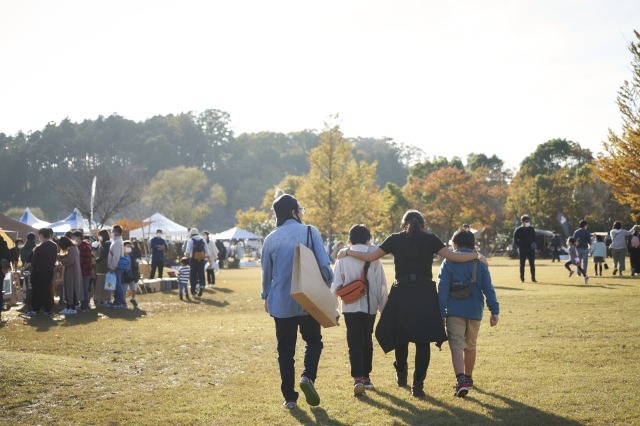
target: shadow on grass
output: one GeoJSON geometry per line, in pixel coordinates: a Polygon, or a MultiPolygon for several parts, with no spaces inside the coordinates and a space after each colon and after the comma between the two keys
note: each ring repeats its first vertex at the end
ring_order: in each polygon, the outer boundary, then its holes
{"type": "Polygon", "coordinates": [[[137,308],[133,309],[118,309],[100,308],[98,309],[93,309],[89,312],[83,313],[78,313],[74,315],[65,315],[57,313],[50,315],[41,314],[36,316],[27,316],[23,313],[19,316],[26,320],[27,325],[35,327],[37,332],[49,331],[53,327],[69,327],[77,325],[83,325],[98,321],[102,317],[113,319],[122,319],[132,321],[136,320],[147,315],[146,311],[137,308]]]}
{"type": "Polygon", "coordinates": [[[339,422],[335,419],[331,418],[327,412],[323,408],[319,407],[310,407],[311,412],[314,417],[313,419],[304,411],[299,408],[294,409],[289,411],[292,417],[296,419],[299,424],[331,425],[346,426],[346,423],[339,422]]]}
{"type": "MultiPolygon", "coordinates": [[[[500,404],[492,404],[479,401],[470,394],[463,400],[480,405],[483,413],[477,412],[477,407],[471,407],[467,409],[438,400],[428,395],[421,400],[441,409],[437,411],[427,410],[407,400],[402,399],[383,391],[376,390],[375,393],[384,398],[388,403],[364,397],[361,401],[386,412],[408,424],[415,424],[429,421],[437,423],[448,422],[463,424],[483,424],[497,422],[503,422],[507,424],[544,424],[579,425],[580,423],[560,416],[542,411],[536,408],[506,397],[482,391],[474,388],[478,392],[499,400],[500,404]]],[[[412,398],[409,394],[408,398],[412,398]]]]}
{"type": "Polygon", "coordinates": [[[193,297],[189,300],[186,302],[193,304],[203,304],[218,307],[224,307],[229,305],[229,302],[225,300],[226,301],[219,301],[206,298],[204,296],[199,298],[197,298],[193,297]]]}
{"type": "Polygon", "coordinates": [[[581,283],[579,284],[564,284],[556,283],[540,282],[531,285],[549,286],[564,287],[588,288],[595,288],[612,289],[616,287],[626,287],[625,285],[619,284],[611,284],[607,283],[599,284],[595,284],[592,278],[588,284],[581,283]]]}
{"type": "Polygon", "coordinates": [[[494,289],[506,290],[511,291],[522,291],[526,289],[521,288],[507,287],[499,286],[495,286],[494,284],[494,289]]]}
{"type": "Polygon", "coordinates": [[[234,290],[227,288],[215,286],[211,289],[208,289],[215,292],[228,293],[233,293],[234,291],[234,290]]]}

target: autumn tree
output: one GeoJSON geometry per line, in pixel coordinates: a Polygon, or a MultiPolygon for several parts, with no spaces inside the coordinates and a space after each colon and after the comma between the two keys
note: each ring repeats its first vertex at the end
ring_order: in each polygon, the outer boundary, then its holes
{"type": "Polygon", "coordinates": [[[464,223],[468,223],[477,228],[482,228],[486,222],[486,208],[482,202],[480,195],[484,193],[486,189],[485,183],[480,178],[456,167],[447,167],[438,169],[423,177],[411,179],[405,188],[405,195],[411,207],[421,211],[427,224],[441,239],[446,240],[451,236],[452,232],[464,223]]]}
{"type": "Polygon", "coordinates": [[[310,169],[309,174],[303,179],[297,190],[297,197],[302,205],[308,209],[304,220],[315,225],[324,235],[346,234],[352,224],[363,223],[372,228],[378,227],[380,202],[378,188],[375,184],[375,163],[370,165],[363,162],[357,163],[352,154],[353,146],[345,139],[338,125],[331,126],[326,124],[320,136],[320,144],[309,153],[308,158],[310,169]]]}
{"type": "Polygon", "coordinates": [[[210,184],[206,175],[202,170],[195,168],[179,167],[159,172],[146,189],[143,196],[142,201],[147,208],[156,211],[160,210],[171,219],[187,226],[197,226],[210,213],[212,209],[226,202],[226,196],[223,188],[216,184],[210,184]]]}
{"type": "Polygon", "coordinates": [[[238,227],[246,230],[260,236],[265,237],[275,228],[274,223],[270,214],[264,211],[251,208],[246,211],[238,211],[236,214],[236,222],[238,227]]]}
{"type": "Polygon", "coordinates": [[[600,178],[613,187],[615,197],[620,203],[628,205],[632,208],[637,219],[640,214],[640,169],[637,162],[640,157],[640,33],[634,31],[636,41],[629,44],[629,49],[633,57],[631,63],[632,77],[630,81],[625,81],[618,92],[617,103],[622,116],[622,131],[619,135],[610,129],[607,141],[602,144],[606,154],[600,155],[596,167],[596,171],[600,178]]]}

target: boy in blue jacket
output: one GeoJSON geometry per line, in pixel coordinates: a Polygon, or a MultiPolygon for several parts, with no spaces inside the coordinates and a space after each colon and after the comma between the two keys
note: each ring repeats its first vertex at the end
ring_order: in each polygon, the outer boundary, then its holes
{"type": "MultiPolygon", "coordinates": [[[[476,342],[483,314],[485,297],[491,314],[490,321],[491,326],[497,325],[499,316],[499,305],[487,266],[479,262],[473,261],[462,263],[450,262],[443,260],[438,277],[439,281],[438,294],[440,310],[446,327],[453,365],[456,376],[455,396],[465,397],[473,385],[472,374],[476,358],[476,342]],[[471,283],[468,296],[463,298],[450,296],[451,283],[463,283],[472,281],[474,263],[477,267],[475,282],[471,283]]],[[[454,235],[452,240],[455,251],[466,252],[472,252],[475,245],[474,233],[460,228],[454,235]]]]}

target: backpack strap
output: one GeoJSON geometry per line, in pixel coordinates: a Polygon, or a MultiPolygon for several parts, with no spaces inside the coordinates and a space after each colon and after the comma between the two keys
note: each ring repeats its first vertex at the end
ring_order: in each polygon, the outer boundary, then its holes
{"type": "Polygon", "coordinates": [[[478,265],[478,261],[476,260],[475,259],[473,267],[472,274],[471,282],[476,283],[477,273],[478,265]]]}

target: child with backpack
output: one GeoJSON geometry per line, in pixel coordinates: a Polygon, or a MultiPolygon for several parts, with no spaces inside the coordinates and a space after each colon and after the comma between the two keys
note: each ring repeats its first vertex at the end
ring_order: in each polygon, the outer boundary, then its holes
{"type": "MultiPolygon", "coordinates": [[[[370,379],[370,374],[372,370],[373,344],[373,328],[377,312],[383,310],[387,300],[388,294],[386,279],[381,263],[378,259],[370,264],[352,257],[345,257],[336,261],[334,272],[334,280],[330,290],[335,294],[339,293],[340,289],[355,280],[364,277],[366,294],[348,304],[344,300],[340,303],[347,330],[347,340],[351,370],[351,375],[354,379],[353,396],[365,395],[365,389],[374,389],[373,384],[370,379]]],[[[355,225],[349,230],[350,250],[367,252],[371,237],[370,231],[364,225],[355,225]]]]}
{"type": "MultiPolygon", "coordinates": [[[[438,298],[441,314],[446,327],[452,362],[456,376],[455,397],[465,397],[473,386],[472,375],[476,359],[476,343],[483,314],[485,297],[491,314],[490,323],[492,327],[497,325],[499,317],[499,305],[488,268],[482,263],[475,261],[461,263],[451,262],[444,260],[439,271],[438,298]]],[[[463,228],[455,232],[452,240],[455,252],[473,252],[475,244],[475,238],[473,233],[463,228]]]]}

